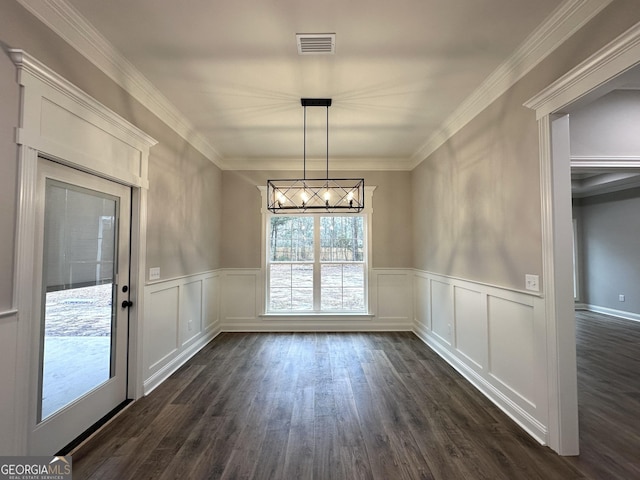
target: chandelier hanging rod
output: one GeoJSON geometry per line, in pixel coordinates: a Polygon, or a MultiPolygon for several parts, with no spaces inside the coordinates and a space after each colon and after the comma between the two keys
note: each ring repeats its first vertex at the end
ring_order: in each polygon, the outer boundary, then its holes
{"type": "Polygon", "coordinates": [[[364,207],[364,178],[329,178],[329,117],[328,110],[332,103],[332,98],[301,98],[301,104],[304,108],[303,125],[303,177],[299,179],[267,180],[267,209],[273,213],[309,213],[313,211],[340,212],[361,212],[364,207]],[[306,179],[306,136],[307,122],[306,107],[326,107],[326,179],[306,179]]]}

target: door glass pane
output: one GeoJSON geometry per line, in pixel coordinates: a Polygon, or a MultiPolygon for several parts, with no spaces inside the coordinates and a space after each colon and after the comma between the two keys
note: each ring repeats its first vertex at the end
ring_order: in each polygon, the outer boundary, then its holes
{"type": "Polygon", "coordinates": [[[115,311],[114,304],[115,286],[115,264],[117,241],[117,215],[118,201],[114,197],[47,179],[45,203],[43,321],[41,344],[41,421],[113,377],[115,311]]]}

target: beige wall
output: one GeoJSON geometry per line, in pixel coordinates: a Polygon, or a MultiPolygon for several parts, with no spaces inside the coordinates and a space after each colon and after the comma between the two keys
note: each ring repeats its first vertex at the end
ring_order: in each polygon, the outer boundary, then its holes
{"type": "MultiPolygon", "coordinates": [[[[14,130],[18,123],[19,89],[16,80],[16,70],[6,53],[6,48],[21,48],[122,116],[156,139],[159,143],[151,149],[149,161],[148,230],[147,265],[161,268],[161,278],[170,278],[214,269],[220,267],[221,195],[221,171],[212,163],[62,40],[54,34],[13,0],[0,0],[0,42],[5,50],[0,56],[0,98],[3,102],[0,117],[0,198],[2,205],[0,220],[3,226],[15,224],[17,151],[14,141],[14,130]]],[[[13,230],[2,228],[0,237],[0,309],[9,308],[12,281],[13,250],[12,246],[13,230]]]]}
{"type": "MultiPolygon", "coordinates": [[[[301,171],[282,172],[252,171],[223,171],[223,219],[222,266],[226,268],[259,268],[261,264],[261,196],[257,186],[266,186],[267,179],[288,178],[299,178],[301,171]]],[[[364,177],[366,186],[377,186],[373,198],[372,239],[372,268],[411,268],[411,215],[410,172],[340,172],[334,174],[340,177],[364,177]]]]}
{"type": "Polygon", "coordinates": [[[412,172],[414,268],[510,288],[524,289],[524,276],[528,273],[542,275],[542,246],[538,135],[535,112],[526,108],[522,104],[598,49],[640,20],[640,10],[636,1],[614,1],[611,5],[429,157],[412,172]]]}

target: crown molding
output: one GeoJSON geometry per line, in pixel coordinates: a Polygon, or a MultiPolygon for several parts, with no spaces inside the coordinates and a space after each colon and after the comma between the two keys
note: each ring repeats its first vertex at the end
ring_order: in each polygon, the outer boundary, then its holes
{"type": "Polygon", "coordinates": [[[435,151],[492,103],[496,100],[578,30],[609,4],[613,0],[568,0],[563,3],[526,39],[522,45],[487,78],[447,119],[443,124],[411,158],[412,169],[414,168],[435,151]]]}
{"type": "MultiPolygon", "coordinates": [[[[409,158],[350,158],[330,157],[329,172],[348,171],[409,171],[413,169],[409,158]]],[[[225,170],[244,171],[258,171],[262,170],[277,171],[302,171],[303,167],[302,158],[235,158],[225,159],[225,170]]],[[[326,172],[326,159],[312,159],[306,158],[306,171],[326,172]]]]}
{"type": "MultiPolygon", "coordinates": [[[[161,92],[145,77],[96,29],[73,7],[64,0],[16,0],[132,96],[174,130],[183,138],[221,169],[255,169],[256,164],[268,164],[269,160],[224,160],[207,140],[161,92]]],[[[361,160],[370,164],[369,169],[410,170],[414,168],[513,85],[581,27],[613,0],[567,0],[504,62],[467,98],[429,139],[408,161],[394,159],[389,161],[361,160]]],[[[289,161],[275,160],[274,169],[290,169],[289,161]]],[[[350,169],[361,168],[352,162],[350,169]]]]}
{"type": "Polygon", "coordinates": [[[523,104],[525,107],[536,110],[536,114],[539,119],[554,112],[579,98],[584,97],[619,73],[627,70],[637,64],[640,53],[640,24],[636,24],[563,76],[523,104]]]}
{"type": "Polygon", "coordinates": [[[113,45],[72,6],[63,0],[17,0],[20,4],[79,52],[117,84],[165,123],[201,153],[220,168],[225,168],[221,156],[170,101],[122,55],[117,51],[113,45]]]}

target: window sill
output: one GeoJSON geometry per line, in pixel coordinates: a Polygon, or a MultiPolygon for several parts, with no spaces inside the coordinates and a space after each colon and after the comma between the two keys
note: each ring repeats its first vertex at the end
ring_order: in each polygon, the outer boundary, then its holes
{"type": "Polygon", "coordinates": [[[375,314],[361,313],[315,313],[300,312],[296,313],[267,313],[259,315],[260,318],[266,321],[274,321],[272,320],[283,321],[316,320],[320,319],[324,321],[370,321],[375,318],[375,314]]]}

